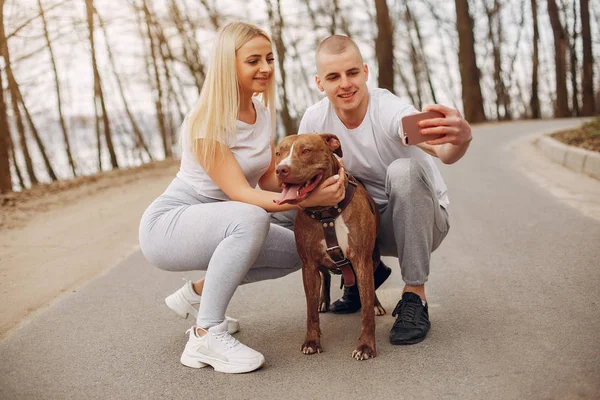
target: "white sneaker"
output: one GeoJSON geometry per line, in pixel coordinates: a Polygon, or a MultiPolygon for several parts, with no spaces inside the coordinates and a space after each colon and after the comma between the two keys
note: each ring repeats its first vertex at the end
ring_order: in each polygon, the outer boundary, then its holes
{"type": "Polygon", "coordinates": [[[189,333],[189,339],[181,356],[180,360],[183,365],[193,368],[201,368],[211,364],[215,371],[226,373],[243,373],[252,371],[261,367],[265,361],[264,356],[260,353],[241,343],[230,335],[227,330],[227,321],[225,320],[220,324],[205,330],[206,334],[201,337],[197,336],[195,327],[190,328],[186,333],[189,333]]]}
{"type": "MultiPolygon", "coordinates": [[[[193,306],[199,304],[202,297],[195,292],[192,285],[192,281],[187,281],[184,286],[172,294],[165,298],[166,305],[179,316],[186,319],[190,313],[195,318],[197,318],[198,310],[193,306]]],[[[230,334],[233,334],[239,331],[239,320],[225,316],[228,323],[227,329],[230,334]]]]}

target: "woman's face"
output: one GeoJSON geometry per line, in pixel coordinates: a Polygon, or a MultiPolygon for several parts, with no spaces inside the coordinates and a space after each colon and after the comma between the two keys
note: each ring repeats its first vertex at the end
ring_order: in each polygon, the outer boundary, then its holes
{"type": "Polygon", "coordinates": [[[253,38],[236,51],[236,68],[241,94],[250,95],[264,92],[268,87],[273,75],[273,65],[274,59],[271,44],[265,37],[260,35],[253,38]]]}

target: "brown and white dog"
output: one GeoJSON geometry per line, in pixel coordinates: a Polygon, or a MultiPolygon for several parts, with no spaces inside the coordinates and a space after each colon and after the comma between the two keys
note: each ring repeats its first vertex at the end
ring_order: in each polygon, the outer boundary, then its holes
{"type": "MultiPolygon", "coordinates": [[[[350,201],[333,222],[339,246],[352,265],[358,286],[362,309],[362,326],[357,346],[352,355],[357,361],[376,357],[375,330],[375,313],[382,315],[385,311],[376,298],[374,286],[374,270],[379,262],[378,256],[373,257],[379,224],[379,214],[373,200],[362,185],[353,183],[356,187],[350,201]]],[[[334,154],[343,155],[339,139],[334,134],[304,134],[289,136],[283,139],[276,148],[276,173],[282,188],[282,195],[279,203],[298,203],[306,198],[321,182],[338,173],[340,165],[334,154]]],[[[328,268],[334,269],[338,267],[328,254],[322,221],[314,218],[316,212],[321,212],[324,208],[310,209],[304,211],[300,210],[296,214],[294,229],[298,253],[303,263],[302,272],[307,305],[307,333],[301,349],[304,354],[320,353],[322,349],[320,341],[319,311],[327,311],[329,304],[329,293],[330,277],[328,268]],[[320,271],[324,273],[321,281],[320,271]]],[[[344,182],[348,194],[349,177],[344,176],[344,182]]]]}

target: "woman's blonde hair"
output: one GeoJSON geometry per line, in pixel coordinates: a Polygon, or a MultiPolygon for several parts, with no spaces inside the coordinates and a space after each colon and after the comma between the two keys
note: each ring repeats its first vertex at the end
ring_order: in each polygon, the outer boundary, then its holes
{"type": "MultiPolygon", "coordinates": [[[[187,115],[183,125],[192,151],[199,155],[204,162],[209,167],[215,155],[218,143],[230,144],[236,136],[236,124],[239,107],[239,83],[236,68],[236,51],[256,36],[262,36],[271,42],[269,35],[263,30],[254,25],[242,22],[232,22],[220,28],[217,34],[212,52],[206,77],[197,102],[187,115]],[[198,153],[198,139],[203,138],[203,145],[198,153]]],[[[272,77],[267,89],[262,95],[263,104],[269,108],[271,116],[272,132],[274,128],[275,106],[275,78],[272,77]]]]}

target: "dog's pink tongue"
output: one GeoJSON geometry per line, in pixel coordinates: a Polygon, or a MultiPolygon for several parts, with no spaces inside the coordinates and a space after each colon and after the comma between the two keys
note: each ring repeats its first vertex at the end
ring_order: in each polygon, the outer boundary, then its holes
{"type": "Polygon", "coordinates": [[[300,185],[286,185],[283,189],[281,195],[281,197],[277,204],[286,204],[298,198],[297,194],[300,188],[300,185]]]}

